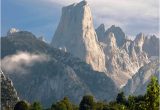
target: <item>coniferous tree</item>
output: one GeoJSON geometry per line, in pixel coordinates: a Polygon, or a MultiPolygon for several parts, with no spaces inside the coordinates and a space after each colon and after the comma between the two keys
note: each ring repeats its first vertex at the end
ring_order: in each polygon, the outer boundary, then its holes
{"type": "Polygon", "coordinates": [[[126,99],[124,93],[125,92],[122,92],[118,93],[118,94],[116,98],[116,102],[120,104],[126,104],[126,99]]]}
{"type": "Polygon", "coordinates": [[[19,103],[18,101],[14,108],[14,110],[29,110],[29,106],[27,102],[23,101],[19,101],[19,103]]]}
{"type": "Polygon", "coordinates": [[[55,104],[54,103],[51,107],[51,110],[73,110],[73,108],[72,104],[66,96],[64,99],[60,101],[55,104]]]}
{"type": "Polygon", "coordinates": [[[95,104],[93,96],[87,95],[88,96],[83,96],[83,98],[81,102],[80,103],[79,110],[95,110],[95,104]]]}
{"type": "Polygon", "coordinates": [[[42,106],[39,102],[35,102],[30,106],[30,110],[42,110],[42,106]]]}
{"type": "Polygon", "coordinates": [[[128,102],[129,110],[135,110],[135,97],[130,95],[128,98],[128,102]]]}
{"type": "Polygon", "coordinates": [[[156,77],[152,77],[150,82],[147,87],[146,102],[147,100],[147,110],[158,110],[159,108],[160,94],[160,90],[159,92],[160,88],[160,87],[158,83],[158,79],[156,77]]]}

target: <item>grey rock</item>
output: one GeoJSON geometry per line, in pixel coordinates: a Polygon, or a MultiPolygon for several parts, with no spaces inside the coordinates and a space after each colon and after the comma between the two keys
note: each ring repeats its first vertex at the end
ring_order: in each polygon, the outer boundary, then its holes
{"type": "Polygon", "coordinates": [[[6,75],[5,77],[5,73],[4,75],[2,71],[0,72],[1,78],[1,109],[4,110],[9,109],[13,109],[15,105],[19,100],[19,98],[17,94],[17,92],[14,86],[12,80],[11,82],[11,78],[10,80],[6,75]]]}
{"type": "Polygon", "coordinates": [[[102,24],[96,29],[97,37],[98,35],[98,39],[100,42],[104,42],[105,40],[105,28],[104,24],[102,24]]]}
{"type": "Polygon", "coordinates": [[[146,89],[148,84],[149,83],[152,76],[157,76],[155,77],[159,78],[160,68],[159,69],[160,64],[158,59],[156,60],[151,62],[146,65],[145,65],[139,69],[139,70],[132,78],[128,80],[127,84],[124,86],[123,90],[127,96],[132,94],[133,95],[142,95],[146,93],[146,89]]]}
{"type": "Polygon", "coordinates": [[[91,65],[94,70],[99,71],[101,72],[105,70],[105,58],[104,53],[98,41],[97,37],[93,24],[93,20],[90,8],[87,2],[85,1],[81,1],[83,2],[73,4],[69,6],[63,7],[62,11],[62,15],[58,26],[51,43],[52,46],[56,48],[66,48],[67,52],[69,52],[75,56],[81,59],[87,63],[91,65]]]}
{"type": "Polygon", "coordinates": [[[119,27],[114,26],[116,25],[112,25],[111,27],[106,30],[105,34],[106,38],[108,36],[110,32],[114,33],[116,40],[117,44],[119,47],[123,46],[123,45],[125,41],[126,36],[122,29],[119,27]]]}
{"type": "Polygon", "coordinates": [[[147,38],[146,36],[144,42],[143,47],[142,47],[144,51],[148,54],[148,57],[157,56],[159,56],[159,45],[160,39],[154,35],[148,37],[147,38]]]}
{"type": "MultiPolygon", "coordinates": [[[[2,47],[2,54],[1,58],[2,60],[7,57],[12,57],[10,56],[16,55],[17,51],[26,52],[36,55],[43,54],[50,56],[49,60],[42,62],[36,62],[32,65],[28,66],[23,65],[23,66],[27,74],[23,74],[20,72],[11,71],[11,72],[7,74],[12,80],[17,90],[19,97],[28,101],[31,102],[38,100],[45,106],[49,106],[53,103],[61,99],[67,95],[73,102],[77,103],[81,100],[82,96],[88,94],[92,94],[98,100],[113,100],[117,93],[117,88],[114,82],[105,73],[101,72],[93,71],[92,67],[80,59],[75,57],[71,54],[62,50],[57,49],[53,48],[49,45],[42,41],[41,41],[35,37],[30,36],[26,36],[21,32],[16,33],[18,36],[14,35],[13,37],[1,37],[2,47]]],[[[6,70],[4,65],[2,69],[5,73],[6,70]]]]}

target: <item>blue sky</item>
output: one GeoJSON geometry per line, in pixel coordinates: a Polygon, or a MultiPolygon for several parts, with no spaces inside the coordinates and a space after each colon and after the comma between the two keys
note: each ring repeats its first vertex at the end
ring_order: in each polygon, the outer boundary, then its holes
{"type": "MultiPolygon", "coordinates": [[[[113,24],[121,27],[125,32],[128,36],[134,36],[140,32],[142,32],[146,34],[155,34],[159,36],[158,27],[158,1],[160,0],[118,0],[120,1],[114,0],[87,0],[91,8],[94,19],[94,24],[95,28],[99,26],[101,23],[105,23],[106,29],[113,25],[113,24]]],[[[79,2],[81,0],[2,0],[1,7],[1,23],[2,35],[6,35],[6,33],[10,28],[14,27],[19,29],[33,32],[36,36],[44,36],[48,42],[50,42],[53,36],[61,15],[61,9],[62,7],[70,4],[75,2],[79,2]]]]}

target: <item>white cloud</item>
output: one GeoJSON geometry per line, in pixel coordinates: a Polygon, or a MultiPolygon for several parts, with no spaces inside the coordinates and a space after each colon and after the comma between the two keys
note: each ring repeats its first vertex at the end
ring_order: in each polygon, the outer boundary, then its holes
{"type": "MultiPolygon", "coordinates": [[[[122,17],[131,16],[131,17],[136,15],[143,16],[158,17],[158,0],[118,0],[120,1],[114,0],[87,0],[87,1],[91,7],[92,10],[94,10],[93,13],[97,15],[105,15],[110,14],[120,16],[122,17]],[[122,16],[120,15],[124,15],[125,13],[125,16],[122,16]]],[[[81,1],[79,0],[48,0],[48,2],[51,2],[64,6],[77,2],[81,1]]]]}
{"type": "Polygon", "coordinates": [[[37,62],[42,62],[47,61],[49,60],[49,56],[48,56],[44,54],[33,54],[26,52],[18,52],[18,53],[13,55],[4,57],[1,61],[2,70],[3,70],[8,73],[13,72],[11,73],[15,72],[20,73],[24,74],[22,73],[27,73],[27,70],[26,72],[25,67],[29,67],[33,66],[33,64],[37,62]]]}

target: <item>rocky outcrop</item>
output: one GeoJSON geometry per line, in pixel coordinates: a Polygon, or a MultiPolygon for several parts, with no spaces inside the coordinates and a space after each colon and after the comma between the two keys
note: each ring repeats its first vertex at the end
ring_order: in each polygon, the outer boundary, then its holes
{"type": "Polygon", "coordinates": [[[98,35],[98,39],[100,42],[104,42],[105,40],[105,28],[104,24],[102,24],[96,29],[97,37],[98,35]]]}
{"type": "Polygon", "coordinates": [[[105,33],[105,37],[109,36],[110,33],[114,33],[116,40],[117,46],[119,47],[123,46],[123,45],[125,41],[126,36],[124,32],[123,32],[121,28],[114,25],[111,26],[111,27],[107,29],[105,33]]]}
{"type": "Polygon", "coordinates": [[[123,87],[121,86],[125,85],[128,80],[129,79],[137,72],[139,68],[148,63],[149,63],[149,60],[146,53],[142,51],[141,39],[138,39],[138,38],[135,40],[134,41],[125,39],[125,41],[121,47],[118,46],[116,40],[117,42],[117,40],[114,34],[110,32],[106,38],[105,42],[103,43],[103,47],[105,55],[106,63],[106,67],[107,71],[106,74],[110,76],[118,86],[119,87],[123,87]]]}
{"type": "Polygon", "coordinates": [[[135,45],[135,51],[138,53],[142,52],[144,50],[142,50],[145,38],[144,34],[142,33],[141,33],[137,35],[134,41],[135,45]]]}
{"type": "Polygon", "coordinates": [[[15,33],[19,32],[19,29],[13,28],[12,28],[7,32],[7,36],[13,35],[15,33]]]}
{"type": "Polygon", "coordinates": [[[19,100],[19,97],[17,96],[17,92],[14,87],[12,82],[9,78],[4,75],[2,71],[0,72],[1,78],[1,109],[4,110],[13,109],[15,105],[19,100]]]}
{"type": "Polygon", "coordinates": [[[114,25],[113,24],[110,28],[109,27],[106,31],[105,28],[104,24],[101,24],[96,30],[96,31],[98,38],[99,41],[105,43],[107,38],[111,32],[112,33],[113,33],[116,39],[116,43],[118,47],[122,47],[125,42],[126,38],[126,36],[122,29],[121,28],[114,25]]]}
{"type": "Polygon", "coordinates": [[[159,56],[159,45],[160,39],[154,35],[148,37],[145,37],[143,48],[143,49],[148,55],[148,57],[157,56],[159,56]]]}
{"type": "Polygon", "coordinates": [[[129,80],[128,81],[124,88],[123,87],[123,91],[124,91],[126,95],[132,95],[130,94],[139,95],[143,95],[146,91],[147,86],[150,81],[150,80],[152,76],[157,76],[155,77],[159,78],[160,69],[159,68],[160,64],[158,59],[154,61],[153,61],[146,65],[140,68],[138,72],[129,80]]]}
{"type": "Polygon", "coordinates": [[[93,24],[93,20],[90,8],[87,2],[84,0],[82,2],[65,7],[64,8],[63,6],[61,19],[53,38],[51,45],[56,48],[65,48],[67,52],[69,52],[74,55],[74,56],[79,58],[91,65],[94,70],[99,71],[104,71],[105,69],[105,58],[104,53],[102,49],[99,44],[95,30],[93,24]]]}
{"type": "Polygon", "coordinates": [[[46,42],[45,37],[41,36],[38,38],[38,39],[44,42],[46,42]]]}

